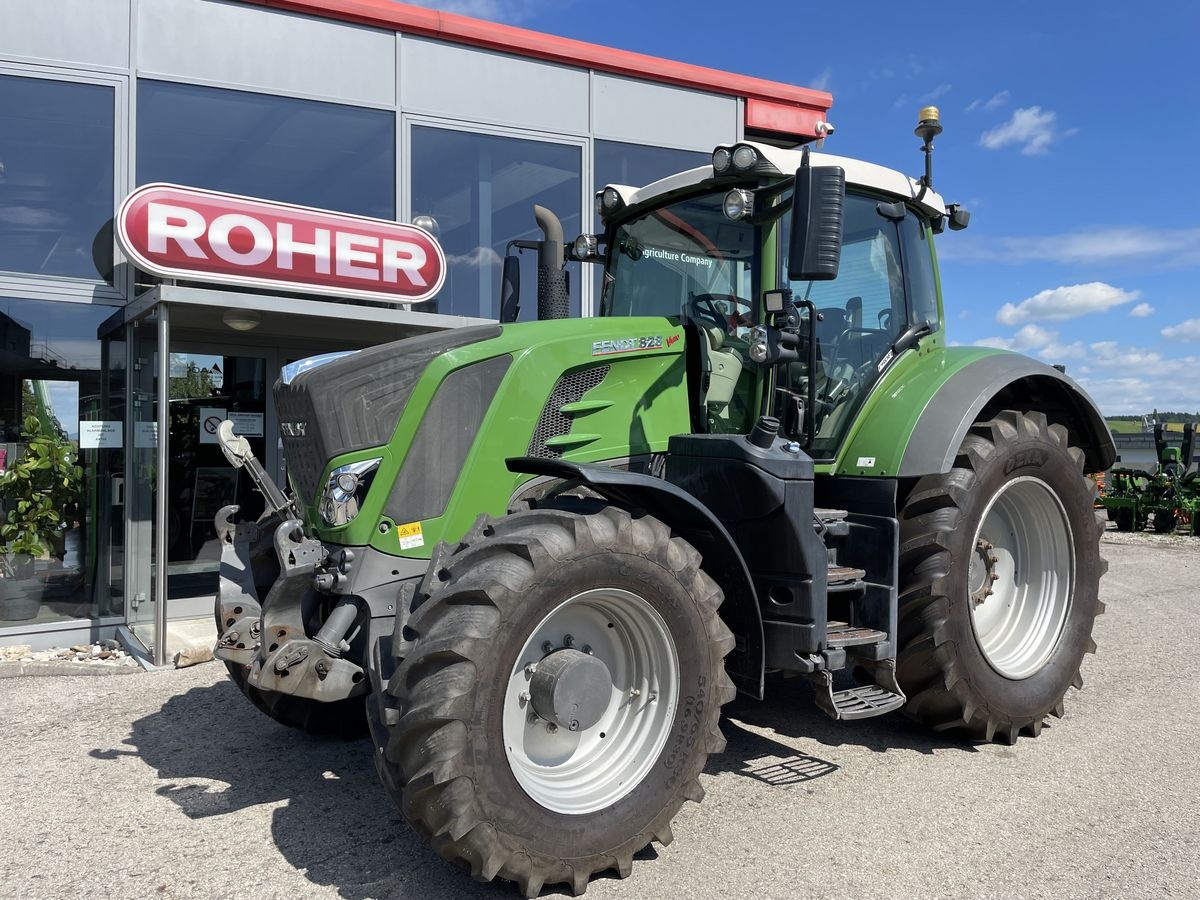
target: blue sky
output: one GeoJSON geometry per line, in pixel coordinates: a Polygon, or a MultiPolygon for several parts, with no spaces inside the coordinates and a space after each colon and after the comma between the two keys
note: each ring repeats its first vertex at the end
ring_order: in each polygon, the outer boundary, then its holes
{"type": "Polygon", "coordinates": [[[950,340],[1010,347],[1068,367],[1108,414],[1200,409],[1200,196],[1194,166],[1200,142],[1200,4],[1126,2],[884,3],[809,4],[771,1],[748,4],[555,0],[429,0],[428,5],[570,37],[829,91],[835,96],[830,121],[838,128],[825,149],[919,174],[922,162],[912,130],[919,106],[938,104],[946,131],[935,143],[935,186],[949,201],[964,203],[974,215],[968,231],[944,234],[938,242],[950,340]]]}

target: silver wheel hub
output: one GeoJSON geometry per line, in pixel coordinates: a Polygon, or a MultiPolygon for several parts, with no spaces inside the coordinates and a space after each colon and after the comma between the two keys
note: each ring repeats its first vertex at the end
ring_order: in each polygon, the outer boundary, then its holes
{"type": "Polygon", "coordinates": [[[609,704],[612,688],[611,676],[605,663],[595,656],[573,649],[562,649],[552,653],[536,665],[529,686],[532,707],[540,718],[554,722],[572,732],[590,729],[600,721],[609,704]]]}
{"type": "Polygon", "coordinates": [[[976,639],[987,661],[1000,675],[1016,680],[1030,677],[1042,669],[1058,644],[1073,594],[1075,564],[1072,532],[1064,507],[1055,492],[1043,480],[1028,475],[1008,481],[990,500],[977,533],[968,570],[968,600],[976,639]]]}
{"type": "Polygon", "coordinates": [[[503,733],[506,755],[513,775],[529,797],[543,807],[562,814],[581,815],[604,809],[632,792],[656,765],[671,731],[680,697],[680,668],[674,641],[663,618],[643,597],[621,588],[597,588],[577,594],[557,606],[531,631],[515,661],[504,692],[503,733]]]}

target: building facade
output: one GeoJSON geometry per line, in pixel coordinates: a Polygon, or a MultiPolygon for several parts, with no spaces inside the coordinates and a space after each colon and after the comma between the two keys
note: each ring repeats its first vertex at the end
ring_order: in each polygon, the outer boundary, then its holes
{"type": "MultiPolygon", "coordinates": [[[[234,500],[251,512],[258,503],[249,484],[226,464],[205,424],[216,416],[233,417],[269,470],[282,480],[285,469],[270,388],[282,366],[303,357],[497,317],[501,259],[510,240],[536,238],[531,206],[541,204],[559,213],[568,237],[594,227],[592,192],[606,183],[640,184],[705,161],[714,145],[748,135],[796,144],[820,134],[830,95],[379,0],[0,0],[0,384],[0,470],[0,500],[9,528],[0,537],[0,643],[67,644],[109,635],[123,624],[152,646],[155,603],[168,604],[172,617],[210,612],[219,552],[212,520],[220,507],[234,500]],[[124,259],[113,238],[113,212],[134,187],[158,180],[399,221],[430,216],[449,262],[446,282],[434,300],[408,306],[159,282],[124,259]],[[158,408],[166,406],[167,435],[159,448],[158,408]],[[29,465],[40,453],[52,460],[36,471],[29,465]]],[[[572,312],[591,314],[596,282],[572,266],[572,312]]]]}

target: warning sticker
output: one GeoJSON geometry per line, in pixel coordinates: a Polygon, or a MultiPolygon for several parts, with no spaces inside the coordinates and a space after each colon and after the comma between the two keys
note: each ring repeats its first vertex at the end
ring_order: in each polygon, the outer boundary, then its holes
{"type": "Polygon", "coordinates": [[[421,522],[414,522],[397,526],[397,534],[399,542],[400,549],[411,549],[423,547],[424,543],[421,522]]]}

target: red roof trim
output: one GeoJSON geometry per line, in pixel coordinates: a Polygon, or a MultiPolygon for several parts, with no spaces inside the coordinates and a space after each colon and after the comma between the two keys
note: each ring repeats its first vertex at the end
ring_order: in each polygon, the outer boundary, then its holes
{"type": "MultiPolygon", "coordinates": [[[[816,137],[810,123],[823,120],[833,100],[829,93],[608,47],[455,14],[384,0],[245,0],[270,7],[420,35],[580,67],[666,83],[689,88],[743,97],[748,101],[760,101],[778,112],[772,121],[804,123],[804,129],[781,132],[806,137],[816,137]]],[[[782,129],[751,124],[747,103],[747,127],[762,127],[776,132],[782,129]]]]}

